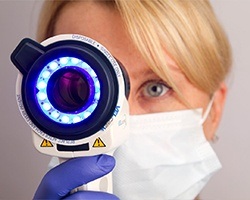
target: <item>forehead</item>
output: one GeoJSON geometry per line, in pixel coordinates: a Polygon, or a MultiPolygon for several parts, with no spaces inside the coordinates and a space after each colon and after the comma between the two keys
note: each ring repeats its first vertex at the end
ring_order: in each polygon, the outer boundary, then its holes
{"type": "MultiPolygon", "coordinates": [[[[123,21],[119,13],[116,8],[111,5],[107,5],[100,1],[82,1],[78,2],[73,2],[69,3],[62,9],[57,18],[54,29],[54,33],[55,35],[68,33],[73,34],[80,34],[94,39],[106,47],[125,67],[129,74],[130,78],[136,78],[134,79],[142,78],[142,74],[149,74],[154,72],[148,66],[137,49],[134,45],[131,39],[128,34],[127,30],[123,21]]],[[[175,73],[182,73],[173,60],[166,54],[166,61],[171,70],[169,72],[173,71],[175,73]]]]}
{"type": "Polygon", "coordinates": [[[83,1],[77,2],[69,3],[62,9],[57,19],[54,30],[54,34],[69,33],[76,33],[91,37],[110,49],[116,49],[121,47],[125,47],[126,42],[128,38],[122,21],[118,13],[115,9],[110,8],[104,4],[100,3],[96,3],[91,1],[83,1]]]}
{"type": "MultiPolygon", "coordinates": [[[[62,34],[67,33],[74,34],[80,34],[94,39],[106,47],[116,58],[122,62],[124,66],[133,66],[126,70],[130,71],[135,69],[134,66],[146,66],[140,54],[133,44],[131,40],[128,35],[123,22],[117,11],[113,8],[108,6],[101,3],[98,3],[87,1],[78,2],[70,3],[63,8],[59,15],[55,24],[54,35],[62,34]]],[[[133,76],[133,72],[129,74],[133,76]]],[[[146,70],[145,68],[142,70],[146,70]]]]}

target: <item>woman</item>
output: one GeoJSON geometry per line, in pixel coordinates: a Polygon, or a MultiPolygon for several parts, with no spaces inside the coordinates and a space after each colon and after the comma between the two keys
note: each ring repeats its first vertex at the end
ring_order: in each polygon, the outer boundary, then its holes
{"type": "Polygon", "coordinates": [[[218,22],[208,1],[193,0],[183,1],[157,0],[153,1],[130,0],[90,1],[46,1],[42,10],[38,31],[38,41],[42,41],[47,38],[55,35],[68,33],[85,35],[96,40],[106,47],[125,67],[129,76],[131,86],[129,100],[131,119],[131,138],[115,152],[116,166],[114,173],[114,195],[101,192],[86,191],[69,194],[71,190],[83,184],[96,179],[110,172],[114,167],[114,158],[106,155],[74,159],[64,163],[53,169],[45,175],[35,195],[35,199],[51,199],[70,198],[93,199],[151,199],[194,199],[215,171],[220,168],[220,163],[208,143],[216,137],[215,133],[221,118],[227,91],[224,81],[231,68],[231,57],[230,46],[226,36],[218,22]],[[202,112],[197,108],[202,108],[202,112]]]}

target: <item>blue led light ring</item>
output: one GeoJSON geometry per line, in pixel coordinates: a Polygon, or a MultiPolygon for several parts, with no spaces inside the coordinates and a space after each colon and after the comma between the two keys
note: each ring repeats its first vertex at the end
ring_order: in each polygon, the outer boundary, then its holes
{"type": "Polygon", "coordinates": [[[53,60],[46,65],[42,70],[38,77],[36,87],[38,89],[37,96],[36,94],[38,104],[44,114],[52,120],[58,123],[65,124],[74,124],[82,121],[89,117],[96,108],[100,98],[100,83],[98,78],[94,70],[85,62],[77,58],[73,57],[61,57],[61,58],[53,60]],[[48,97],[47,88],[50,79],[53,74],[59,70],[68,67],[73,67],[79,69],[87,78],[89,83],[90,89],[89,103],[81,109],[81,111],[70,113],[64,112],[57,109],[53,106],[48,97]]]}

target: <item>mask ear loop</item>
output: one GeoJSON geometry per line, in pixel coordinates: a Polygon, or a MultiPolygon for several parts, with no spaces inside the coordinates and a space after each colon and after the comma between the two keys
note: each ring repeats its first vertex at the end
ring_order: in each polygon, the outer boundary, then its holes
{"type": "Polygon", "coordinates": [[[211,110],[212,106],[214,102],[214,95],[213,95],[210,101],[204,114],[202,119],[201,120],[201,124],[203,124],[206,120],[211,110]]]}
{"type": "MultiPolygon", "coordinates": [[[[214,95],[213,95],[210,101],[204,114],[202,119],[201,120],[201,124],[203,124],[206,120],[211,110],[212,106],[214,102],[214,95]]],[[[219,140],[219,137],[215,134],[213,138],[212,137],[212,142],[215,143],[219,140]]]]}

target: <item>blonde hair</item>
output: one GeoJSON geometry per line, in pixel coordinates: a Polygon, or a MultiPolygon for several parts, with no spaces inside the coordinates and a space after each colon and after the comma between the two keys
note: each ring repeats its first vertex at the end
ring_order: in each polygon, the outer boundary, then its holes
{"type": "MultiPolygon", "coordinates": [[[[219,23],[208,0],[128,0],[110,0],[108,1],[97,1],[107,5],[111,5],[120,12],[129,33],[135,45],[138,49],[153,71],[161,78],[169,83],[171,87],[179,93],[174,82],[168,72],[169,68],[166,62],[166,53],[171,57],[193,85],[205,92],[212,95],[218,88],[220,83],[224,81],[231,68],[231,49],[227,37],[219,23]]],[[[51,0],[45,2],[41,12],[40,20],[38,28],[37,37],[39,42],[53,35],[53,30],[58,16],[63,7],[71,1],[65,1],[51,0]]]]}

